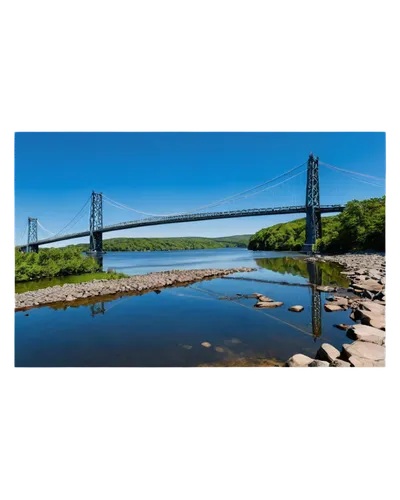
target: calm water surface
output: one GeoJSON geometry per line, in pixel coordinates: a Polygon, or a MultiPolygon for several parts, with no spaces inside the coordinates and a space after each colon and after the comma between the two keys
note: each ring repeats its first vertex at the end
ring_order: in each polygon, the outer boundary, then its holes
{"type": "Polygon", "coordinates": [[[328,342],[340,348],[346,338],[344,332],[333,327],[334,323],[350,323],[349,311],[326,313],[323,308],[326,294],[318,292],[307,283],[348,285],[338,266],[329,263],[311,264],[301,259],[299,254],[291,252],[252,252],[245,249],[219,249],[163,252],[121,252],[109,253],[104,256],[103,269],[109,268],[132,275],[172,269],[255,267],[258,271],[232,275],[227,279],[216,279],[187,286],[167,289],[158,294],[152,292],[137,296],[127,296],[77,307],[67,306],[63,309],[44,307],[16,314],[15,343],[15,366],[194,366],[242,357],[265,357],[283,360],[298,352],[314,356],[321,343],[328,342]],[[285,304],[281,308],[262,310],[254,308],[255,299],[245,299],[239,294],[262,293],[285,304]],[[297,304],[305,306],[302,313],[290,313],[287,308],[297,304]],[[206,341],[213,345],[210,349],[202,347],[201,343],[206,341]],[[227,296],[232,300],[219,300],[227,296]]]}

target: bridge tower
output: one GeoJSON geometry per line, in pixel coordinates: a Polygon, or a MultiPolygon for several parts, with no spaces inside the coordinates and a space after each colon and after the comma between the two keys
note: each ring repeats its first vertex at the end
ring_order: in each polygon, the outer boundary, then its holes
{"type": "Polygon", "coordinates": [[[311,152],[308,161],[306,195],[306,240],[302,250],[307,253],[311,253],[315,250],[314,246],[318,238],[320,238],[322,233],[321,228],[320,201],[318,157],[314,157],[311,152]]]}
{"type": "Polygon", "coordinates": [[[36,244],[38,240],[38,234],[37,236],[38,231],[37,224],[37,218],[28,217],[28,236],[26,250],[28,252],[33,252],[37,253],[38,251],[38,245],[36,244]]]}
{"type": "Polygon", "coordinates": [[[88,254],[92,254],[99,255],[103,254],[102,236],[103,220],[103,206],[102,193],[97,193],[93,191],[91,199],[90,222],[90,244],[88,254]]]}

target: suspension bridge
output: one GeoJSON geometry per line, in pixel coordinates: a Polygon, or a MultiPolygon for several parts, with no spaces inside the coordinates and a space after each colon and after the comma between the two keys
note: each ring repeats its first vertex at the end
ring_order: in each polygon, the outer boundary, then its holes
{"type": "Polygon", "coordinates": [[[151,214],[137,210],[113,200],[100,193],[93,192],[82,208],[69,223],[57,233],[53,233],[45,228],[37,218],[29,217],[24,233],[27,229],[27,243],[15,246],[25,252],[37,252],[40,245],[44,245],[77,238],[89,237],[89,254],[100,257],[103,253],[103,233],[127,229],[160,225],[210,220],[273,215],[306,213],[306,240],[302,251],[309,253],[313,252],[316,241],[322,236],[321,215],[328,213],[336,213],[344,211],[345,205],[341,204],[320,205],[320,194],[319,165],[344,173],[359,181],[374,185],[376,180],[383,180],[376,177],[339,168],[321,162],[311,153],[307,161],[296,167],[287,171],[276,177],[244,191],[201,207],[183,213],[167,214],[151,214]],[[306,171],[307,175],[305,205],[223,211],[203,212],[203,210],[249,197],[280,185],[298,176],[306,171]],[[132,211],[139,215],[149,217],[110,225],[103,225],[103,201],[114,207],[132,211]],[[90,202],[89,226],[87,230],[73,233],[68,231],[85,215],[84,210],[90,202]],[[51,235],[38,240],[38,227],[51,235]]]}

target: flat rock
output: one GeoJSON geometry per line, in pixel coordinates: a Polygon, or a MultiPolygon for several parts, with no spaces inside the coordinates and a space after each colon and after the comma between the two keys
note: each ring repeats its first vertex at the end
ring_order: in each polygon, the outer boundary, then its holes
{"type": "Polygon", "coordinates": [[[378,292],[382,290],[383,286],[373,280],[369,280],[364,282],[366,283],[360,284],[353,283],[352,286],[357,289],[362,290],[373,291],[378,292]]]}
{"type": "Polygon", "coordinates": [[[333,304],[324,304],[324,309],[328,312],[344,311],[343,310],[343,308],[341,306],[333,304]]]}
{"type": "Polygon", "coordinates": [[[342,307],[343,308],[347,308],[348,306],[348,300],[346,297],[334,296],[334,305],[338,305],[342,307]]]}
{"type": "Polygon", "coordinates": [[[301,354],[296,354],[290,358],[286,361],[285,366],[290,367],[307,367],[310,363],[314,361],[313,359],[305,355],[301,354]]]}
{"type": "Polygon", "coordinates": [[[351,344],[343,344],[343,357],[347,358],[351,362],[350,358],[353,357],[358,358],[365,361],[384,361],[385,357],[385,347],[372,343],[358,340],[351,344]]]}
{"type": "Polygon", "coordinates": [[[309,367],[330,367],[329,362],[316,359],[317,360],[313,360],[308,366],[309,367]]]}
{"type": "Polygon", "coordinates": [[[385,333],[383,330],[369,326],[361,324],[357,324],[349,327],[346,334],[350,339],[373,343],[381,346],[385,344],[385,333]]]}
{"type": "Polygon", "coordinates": [[[351,365],[350,363],[340,359],[334,359],[330,365],[332,367],[351,367],[351,365]]]}
{"type": "Polygon", "coordinates": [[[294,305],[296,306],[292,306],[287,310],[294,312],[300,312],[304,310],[304,307],[300,305],[294,305]]]}
{"type": "Polygon", "coordinates": [[[317,286],[316,290],[323,292],[332,292],[336,290],[336,288],[328,286],[317,286]]]}
{"type": "Polygon", "coordinates": [[[384,367],[385,365],[385,361],[383,360],[376,361],[368,360],[364,358],[359,358],[355,356],[351,356],[349,359],[350,366],[353,367],[384,367]]]}
{"type": "Polygon", "coordinates": [[[283,305],[283,302],[264,302],[260,301],[256,303],[254,307],[261,308],[274,308],[279,307],[283,305]]]}
{"type": "Polygon", "coordinates": [[[274,300],[270,298],[263,295],[259,295],[258,298],[259,301],[264,302],[274,302],[274,300]]]}
{"type": "Polygon", "coordinates": [[[385,306],[374,301],[361,302],[359,306],[358,313],[361,318],[361,322],[376,328],[384,330],[385,328],[385,306]]]}
{"type": "Polygon", "coordinates": [[[324,361],[328,361],[330,363],[334,360],[340,356],[340,351],[333,346],[327,343],[323,343],[319,349],[317,353],[316,358],[324,361]]]}
{"type": "Polygon", "coordinates": [[[347,331],[350,327],[352,325],[340,324],[336,324],[333,326],[341,330],[347,331]]]}

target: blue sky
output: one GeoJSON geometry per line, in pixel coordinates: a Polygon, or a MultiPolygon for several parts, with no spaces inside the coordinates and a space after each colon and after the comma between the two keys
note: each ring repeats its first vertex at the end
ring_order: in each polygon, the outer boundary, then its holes
{"type": "MultiPolygon", "coordinates": [[[[310,151],[319,156],[320,161],[341,168],[381,178],[385,178],[385,133],[17,133],[15,140],[15,214],[16,242],[20,244],[20,237],[27,223],[28,216],[37,217],[44,227],[53,232],[57,232],[70,221],[86,202],[92,190],[103,192],[107,197],[144,212],[165,214],[186,211],[221,199],[259,184],[307,161],[310,151]]],[[[210,221],[160,226],[107,233],[106,238],[121,236],[150,237],[191,236],[218,236],[253,233],[262,228],[299,217],[286,215],[210,221]]],[[[321,204],[342,203],[352,199],[363,199],[384,194],[384,188],[355,180],[349,176],[320,166],[321,204]]],[[[252,197],[225,204],[215,209],[226,210],[304,204],[306,175],[303,173],[283,184],[252,197]]],[[[133,220],[142,217],[132,212],[119,209],[104,203],[104,224],[133,220]]],[[[71,231],[85,230],[88,226],[88,213],[71,231]]],[[[39,229],[39,238],[47,234],[39,229]]],[[[60,244],[78,243],[79,239],[60,244]]]]}

